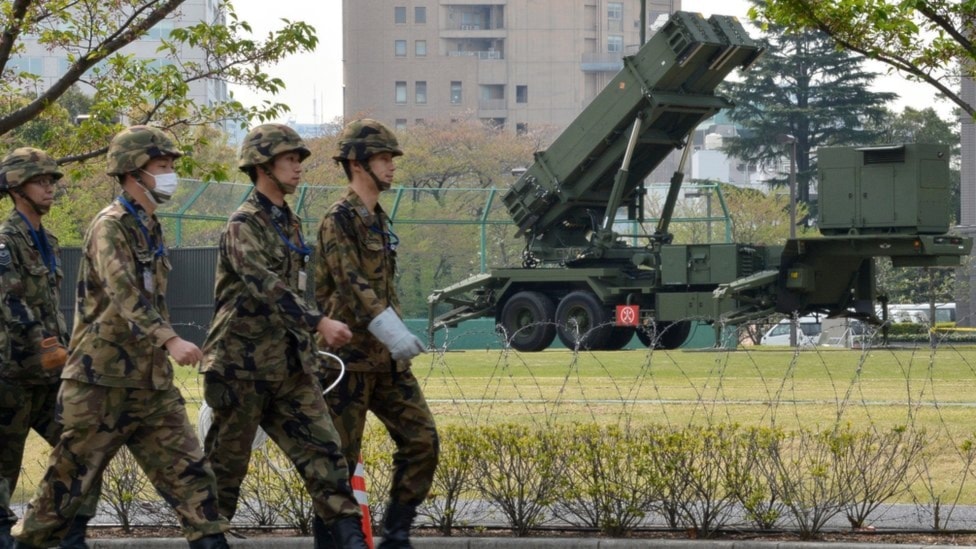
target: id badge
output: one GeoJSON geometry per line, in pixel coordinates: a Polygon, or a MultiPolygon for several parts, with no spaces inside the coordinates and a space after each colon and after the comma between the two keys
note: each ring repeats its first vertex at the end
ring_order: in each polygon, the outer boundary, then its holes
{"type": "Polygon", "coordinates": [[[301,270],[298,274],[298,287],[299,291],[305,291],[307,283],[307,275],[305,271],[301,270]]]}
{"type": "Polygon", "coordinates": [[[153,274],[151,269],[145,268],[143,271],[143,281],[145,290],[150,293],[154,293],[154,287],[153,274]]]}

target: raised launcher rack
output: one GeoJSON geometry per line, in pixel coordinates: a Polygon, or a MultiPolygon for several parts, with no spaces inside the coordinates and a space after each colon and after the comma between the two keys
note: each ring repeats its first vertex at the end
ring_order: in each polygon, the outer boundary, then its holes
{"type": "Polygon", "coordinates": [[[735,17],[714,15],[707,20],[699,13],[677,12],[635,55],[623,59],[624,67],[547,150],[535,153],[535,162],[502,198],[520,232],[532,241],[531,249],[542,258],[564,259],[563,255],[546,248],[586,247],[589,243],[586,233],[594,228],[594,211],[602,218],[622,205],[638,212],[643,193],[637,192],[645,177],[673,151],[684,146],[685,140],[699,123],[732,104],[714,94],[714,89],[733,69],[749,67],[763,52],[759,43],[751,39],[735,17]],[[639,118],[640,128],[626,180],[614,196],[615,178],[626,154],[632,125],[639,118]]]}

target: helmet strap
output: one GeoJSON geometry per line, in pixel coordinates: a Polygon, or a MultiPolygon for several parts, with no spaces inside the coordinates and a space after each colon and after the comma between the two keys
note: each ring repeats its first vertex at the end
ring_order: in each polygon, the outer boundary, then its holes
{"type": "Polygon", "coordinates": [[[364,161],[360,161],[361,166],[362,165],[365,172],[370,175],[378,191],[382,192],[390,189],[390,185],[383,181],[378,178],[372,170],[369,163],[369,157],[364,161]]]}
{"type": "Polygon", "coordinates": [[[50,208],[43,208],[39,205],[32,199],[19,187],[12,190],[30,206],[34,213],[39,216],[43,216],[48,212],[50,208]]]}
{"type": "Polygon", "coordinates": [[[293,193],[294,189],[288,187],[281,182],[268,166],[267,164],[261,164],[260,168],[267,177],[275,184],[278,189],[283,195],[287,195],[293,193]]]}
{"type": "Polygon", "coordinates": [[[156,198],[152,192],[145,184],[139,172],[131,172],[131,174],[135,180],[137,185],[143,190],[146,197],[154,206],[158,207],[160,203],[156,198]]]}

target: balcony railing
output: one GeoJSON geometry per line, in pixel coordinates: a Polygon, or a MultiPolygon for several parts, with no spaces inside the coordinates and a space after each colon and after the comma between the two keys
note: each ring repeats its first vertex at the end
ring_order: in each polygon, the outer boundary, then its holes
{"type": "Polygon", "coordinates": [[[614,52],[612,53],[583,53],[581,61],[581,69],[585,72],[616,72],[623,68],[623,64],[622,60],[623,52],[614,52]]]}
{"type": "Polygon", "coordinates": [[[507,109],[507,103],[505,99],[480,99],[478,104],[480,111],[492,111],[503,110],[507,109]]]}
{"type": "Polygon", "coordinates": [[[498,51],[449,51],[447,55],[450,57],[476,57],[480,59],[503,59],[502,52],[498,51]]]}

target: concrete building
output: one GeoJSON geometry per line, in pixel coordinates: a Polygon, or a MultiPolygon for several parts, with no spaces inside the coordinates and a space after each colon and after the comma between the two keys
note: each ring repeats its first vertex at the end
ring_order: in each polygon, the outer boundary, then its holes
{"type": "MultiPolygon", "coordinates": [[[[640,0],[343,0],[344,117],[371,116],[398,129],[433,119],[458,119],[473,116],[517,133],[536,127],[554,127],[560,130],[570,123],[622,67],[621,56],[636,51],[640,44],[640,0]]],[[[647,0],[647,19],[650,28],[680,6],[680,0],[647,0]]]]}
{"type": "MultiPolygon", "coordinates": [[[[138,59],[146,59],[158,64],[167,64],[173,61],[161,57],[157,50],[161,43],[175,28],[191,26],[202,21],[219,25],[223,20],[220,10],[221,0],[187,0],[177,11],[175,15],[162,21],[152,28],[148,34],[123,48],[119,53],[133,56],[138,59]]],[[[11,57],[10,66],[16,70],[25,71],[39,76],[37,83],[38,89],[47,89],[68,70],[70,65],[65,50],[49,49],[47,45],[40,44],[35,36],[25,35],[22,40],[25,47],[23,51],[11,57]]],[[[228,92],[226,82],[214,79],[202,79],[190,83],[189,98],[201,105],[213,105],[228,100],[228,92]]],[[[206,60],[202,49],[186,46],[179,54],[180,61],[202,63],[206,60]]],[[[79,82],[79,88],[87,94],[94,90],[89,86],[79,82]]]]}

